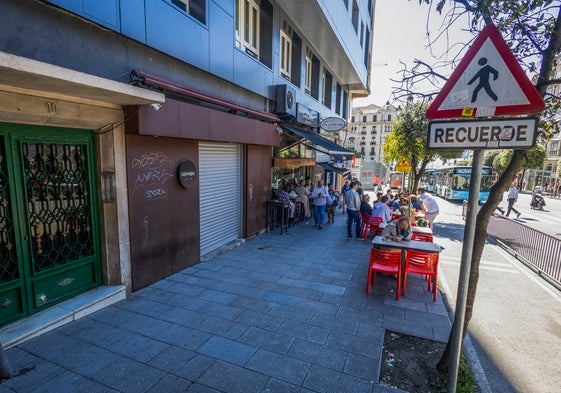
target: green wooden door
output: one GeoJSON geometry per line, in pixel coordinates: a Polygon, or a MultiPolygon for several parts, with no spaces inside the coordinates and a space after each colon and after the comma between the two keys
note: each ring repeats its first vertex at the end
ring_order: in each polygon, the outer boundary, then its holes
{"type": "Polygon", "coordinates": [[[17,319],[44,309],[99,285],[100,278],[99,236],[92,131],[74,130],[46,127],[0,124],[0,325],[4,325],[17,319]]]}

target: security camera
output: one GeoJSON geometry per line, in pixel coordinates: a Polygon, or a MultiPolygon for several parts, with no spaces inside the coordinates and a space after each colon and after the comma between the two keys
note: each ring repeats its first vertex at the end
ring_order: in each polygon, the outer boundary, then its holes
{"type": "Polygon", "coordinates": [[[151,106],[153,110],[157,111],[161,109],[162,105],[158,103],[153,103],[149,105],[151,106]]]}

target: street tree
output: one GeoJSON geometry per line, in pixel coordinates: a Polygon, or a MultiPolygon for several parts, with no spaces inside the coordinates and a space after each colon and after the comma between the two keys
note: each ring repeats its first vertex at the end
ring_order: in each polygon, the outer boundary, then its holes
{"type": "Polygon", "coordinates": [[[387,164],[397,161],[402,157],[407,158],[411,165],[411,172],[413,179],[413,186],[411,190],[416,190],[419,184],[420,179],[428,164],[436,158],[447,159],[457,158],[461,155],[461,151],[442,151],[437,153],[434,151],[427,149],[427,132],[428,122],[425,116],[427,105],[421,102],[408,102],[404,109],[398,113],[392,126],[390,132],[386,137],[383,149],[384,151],[384,160],[387,164]]]}
{"type": "MultiPolygon", "coordinates": [[[[434,9],[446,18],[442,28],[435,36],[427,33],[429,49],[437,40],[450,40],[450,29],[456,29],[459,23],[469,22],[461,28],[472,31],[474,38],[485,24],[494,23],[500,31],[524,69],[535,76],[535,87],[546,103],[546,108],[539,118],[540,137],[544,139],[559,131],[558,114],[561,108],[561,99],[549,87],[556,84],[561,84],[561,80],[554,77],[553,67],[561,52],[561,2],[552,0],[418,0],[420,4],[436,5],[434,9]]],[[[462,329],[462,337],[465,337],[473,311],[480,271],[479,266],[487,235],[487,226],[505,188],[513,181],[530,157],[530,149],[513,150],[509,161],[498,180],[491,188],[489,197],[477,215],[464,323],[462,327],[454,326],[454,329],[462,329]]],[[[471,42],[458,43],[449,41],[448,50],[444,57],[445,61],[435,58],[427,60],[416,59],[411,66],[405,65],[402,72],[400,86],[393,94],[397,100],[412,96],[425,100],[430,99],[436,95],[446,79],[440,67],[455,65],[471,42]],[[419,90],[420,85],[426,90],[419,90]]],[[[450,338],[445,350],[437,366],[443,372],[447,371],[452,342],[450,338]]]]}

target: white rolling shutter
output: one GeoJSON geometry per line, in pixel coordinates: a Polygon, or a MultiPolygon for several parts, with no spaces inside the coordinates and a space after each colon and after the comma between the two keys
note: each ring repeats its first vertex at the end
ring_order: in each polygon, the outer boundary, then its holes
{"type": "Polygon", "coordinates": [[[240,177],[241,171],[240,145],[236,144],[199,142],[199,180],[200,202],[200,254],[204,255],[230,242],[239,238],[240,230],[241,190],[241,181],[240,177]]]}

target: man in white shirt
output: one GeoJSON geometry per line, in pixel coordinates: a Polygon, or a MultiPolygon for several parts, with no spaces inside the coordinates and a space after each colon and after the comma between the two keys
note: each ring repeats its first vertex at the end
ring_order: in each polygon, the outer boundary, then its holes
{"type": "Polygon", "coordinates": [[[435,199],[428,193],[424,187],[418,187],[418,197],[420,204],[421,202],[422,209],[425,215],[425,220],[429,222],[432,228],[434,220],[439,213],[439,207],[435,199]]]}
{"type": "Polygon", "coordinates": [[[352,227],[354,221],[355,223],[355,231],[357,240],[360,240],[361,236],[360,226],[360,206],[361,202],[360,197],[356,190],[358,189],[358,182],[351,182],[351,189],[345,193],[345,203],[347,206],[347,211],[348,217],[347,224],[348,240],[352,239],[352,227]]]}
{"type": "Polygon", "coordinates": [[[314,202],[314,219],[315,223],[314,227],[316,227],[321,230],[323,227],[323,223],[325,219],[325,214],[328,198],[331,204],[331,198],[329,195],[328,189],[323,185],[323,181],[319,180],[316,187],[312,190],[312,198],[314,202]]]}
{"type": "Polygon", "coordinates": [[[381,217],[384,224],[391,222],[392,218],[392,214],[388,205],[388,197],[389,196],[385,195],[381,197],[380,201],[375,203],[372,210],[372,217],[381,217]]]}
{"type": "Polygon", "coordinates": [[[508,202],[508,206],[506,214],[506,217],[508,217],[511,211],[512,211],[517,214],[516,218],[518,218],[519,217],[521,213],[514,208],[514,204],[516,203],[518,198],[518,194],[515,181],[514,183],[513,181],[510,188],[509,187],[507,198],[508,202]]]}

